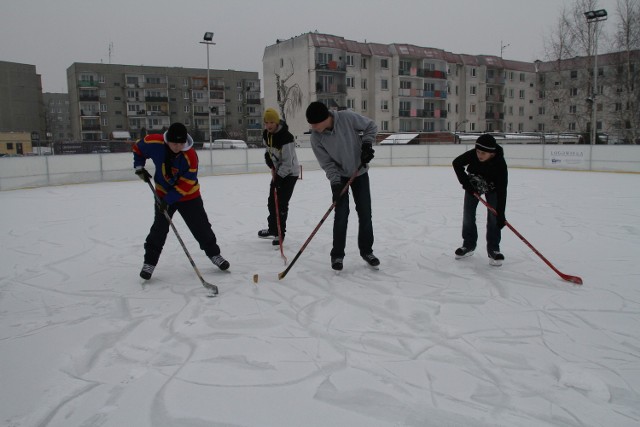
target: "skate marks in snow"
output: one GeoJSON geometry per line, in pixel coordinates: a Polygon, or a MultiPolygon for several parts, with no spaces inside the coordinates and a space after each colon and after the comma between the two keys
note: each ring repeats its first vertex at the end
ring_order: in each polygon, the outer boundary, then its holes
{"type": "MultiPolygon", "coordinates": [[[[352,209],[344,271],[337,277],[330,268],[331,218],[324,225],[284,280],[276,279],[283,266],[278,252],[255,236],[266,220],[267,175],[203,178],[205,204],[224,256],[231,261],[230,273],[220,273],[201,252],[179,215],[175,222],[205,279],[220,287],[220,298],[208,299],[177,241],[170,235],[153,278],[142,286],[138,275],[142,259],[142,245],[152,218],[152,205],[138,202],[149,193],[139,182],[71,186],[0,193],[4,220],[0,223],[2,271],[0,282],[0,347],[3,359],[0,411],[7,426],[150,425],[366,425],[372,427],[442,425],[479,426],[638,425],[640,341],[637,335],[640,296],[634,280],[639,274],[632,257],[638,252],[637,227],[628,219],[640,217],[638,203],[628,198],[637,183],[620,174],[600,174],[587,187],[575,181],[592,175],[572,173],[544,184],[548,171],[511,171],[510,220],[559,267],[590,278],[586,287],[567,286],[516,238],[505,231],[501,248],[507,259],[500,269],[491,268],[483,251],[466,260],[455,260],[452,253],[460,243],[462,195],[449,168],[373,168],[375,251],[382,263],[379,271],[370,270],[357,253],[356,214],[352,209]],[[605,177],[611,209],[600,211],[588,199],[605,177]],[[530,216],[527,211],[547,201],[552,204],[530,216]],[[44,217],[38,207],[43,203],[52,208],[44,217]],[[259,284],[250,278],[259,272],[259,284]],[[405,186],[414,179],[421,185],[405,186]]],[[[323,172],[309,172],[296,188],[289,218],[285,252],[293,257],[326,209],[330,195],[323,172]]]]}

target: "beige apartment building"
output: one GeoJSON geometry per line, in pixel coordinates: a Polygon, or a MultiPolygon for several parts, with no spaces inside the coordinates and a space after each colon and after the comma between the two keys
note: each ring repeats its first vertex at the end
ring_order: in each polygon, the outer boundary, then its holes
{"type": "Polygon", "coordinates": [[[207,142],[210,134],[212,140],[223,138],[243,139],[249,143],[259,143],[261,139],[262,123],[262,110],[260,96],[260,82],[257,72],[226,70],[209,70],[210,81],[207,83],[207,70],[176,67],[165,67],[86,63],[74,63],[67,70],[71,127],[74,138],[83,141],[96,141],[112,139],[136,139],[145,134],[164,131],[174,122],[184,122],[196,142],[207,142]]]}
{"type": "MultiPolygon", "coordinates": [[[[455,54],[440,49],[403,44],[383,44],[351,41],[338,36],[315,33],[308,33],[280,41],[265,48],[263,61],[264,107],[282,106],[292,133],[298,137],[309,130],[303,112],[310,101],[320,101],[335,109],[348,108],[376,120],[380,132],[589,132],[591,107],[588,101],[591,82],[589,71],[591,58],[550,63],[513,61],[495,56],[455,54]],[[293,97],[284,96],[296,87],[300,90],[299,105],[293,97]],[[570,94],[573,101],[551,93],[561,88],[570,94]]],[[[616,53],[599,56],[599,96],[595,106],[598,110],[597,131],[622,134],[626,130],[640,128],[636,119],[620,120],[614,113],[632,109],[623,99],[623,86],[612,77],[620,74],[621,61],[616,61],[616,53]]],[[[633,51],[631,58],[636,64],[640,58],[640,51],[633,51]]]]}

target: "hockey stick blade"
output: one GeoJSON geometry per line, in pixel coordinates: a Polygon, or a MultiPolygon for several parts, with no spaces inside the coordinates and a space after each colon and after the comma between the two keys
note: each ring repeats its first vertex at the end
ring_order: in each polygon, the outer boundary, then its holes
{"type": "MultiPolygon", "coordinates": [[[[559,276],[564,280],[578,285],[582,285],[583,283],[582,279],[577,276],[568,275],[561,272],[548,260],[521,234],[507,221],[505,221],[505,225],[527,246],[548,266],[559,276]]],[[[492,206],[486,201],[477,193],[472,193],[481,203],[487,207],[487,209],[497,216],[498,214],[494,207],[492,206]]]]}

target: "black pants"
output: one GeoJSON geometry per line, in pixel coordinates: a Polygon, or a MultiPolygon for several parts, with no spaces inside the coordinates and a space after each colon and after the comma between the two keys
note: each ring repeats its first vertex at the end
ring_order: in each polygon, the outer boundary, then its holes
{"type": "MultiPolygon", "coordinates": [[[[198,198],[182,202],[178,202],[171,205],[167,209],[169,216],[173,218],[174,213],[178,211],[182,217],[194,237],[198,242],[201,248],[205,253],[209,257],[220,254],[220,249],[203,205],[202,198],[198,198]]],[[[157,264],[168,234],[170,225],[162,211],[161,212],[155,204],[154,215],[154,222],[146,239],[144,247],[145,249],[144,264],[158,265],[157,264]]]]}
{"type": "MultiPolygon", "coordinates": [[[[479,201],[472,193],[465,191],[463,210],[463,225],[462,230],[463,246],[469,249],[475,249],[478,238],[478,232],[476,224],[476,212],[479,201]]],[[[501,231],[497,224],[497,217],[487,209],[486,236],[486,248],[488,253],[495,251],[500,251],[501,231]]],[[[497,206],[497,194],[494,190],[493,192],[486,193],[485,197],[488,203],[493,206],[497,206]]]]}
{"type": "MultiPolygon", "coordinates": [[[[372,247],[374,242],[374,238],[372,222],[371,198],[369,177],[367,172],[355,178],[351,185],[351,189],[358,217],[358,245],[360,256],[371,254],[373,251],[372,247]]],[[[335,207],[333,231],[333,247],[330,253],[331,257],[344,257],[345,253],[348,219],[350,211],[348,193],[345,193],[338,201],[335,207]]],[[[343,176],[342,183],[345,186],[349,178],[343,176]]]]}
{"type": "MultiPolygon", "coordinates": [[[[278,207],[282,237],[284,238],[286,230],[286,224],[288,216],[289,202],[292,196],[298,177],[293,175],[289,175],[284,178],[283,179],[281,187],[277,189],[278,207]]],[[[267,219],[268,223],[268,229],[272,234],[277,235],[278,233],[276,207],[274,193],[275,186],[272,179],[270,186],[268,201],[268,208],[269,214],[267,219]]]]}

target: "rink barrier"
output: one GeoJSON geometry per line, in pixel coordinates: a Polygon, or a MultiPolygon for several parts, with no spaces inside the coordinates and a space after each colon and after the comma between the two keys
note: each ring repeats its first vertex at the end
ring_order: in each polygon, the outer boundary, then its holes
{"type": "MultiPolygon", "coordinates": [[[[36,187],[98,182],[135,180],[131,153],[98,153],[90,154],[7,157],[0,157],[0,191],[36,187]]],[[[503,145],[508,167],[590,171],[623,172],[640,173],[640,145],[575,145],[530,144],[526,145],[503,145]]],[[[375,157],[371,163],[372,166],[450,166],[453,159],[462,153],[473,148],[474,144],[457,144],[453,145],[375,145],[375,157]]],[[[268,173],[262,149],[222,150],[199,150],[200,176],[254,173],[268,173]]],[[[297,148],[298,161],[306,172],[319,169],[315,156],[309,147],[297,148]]]]}

